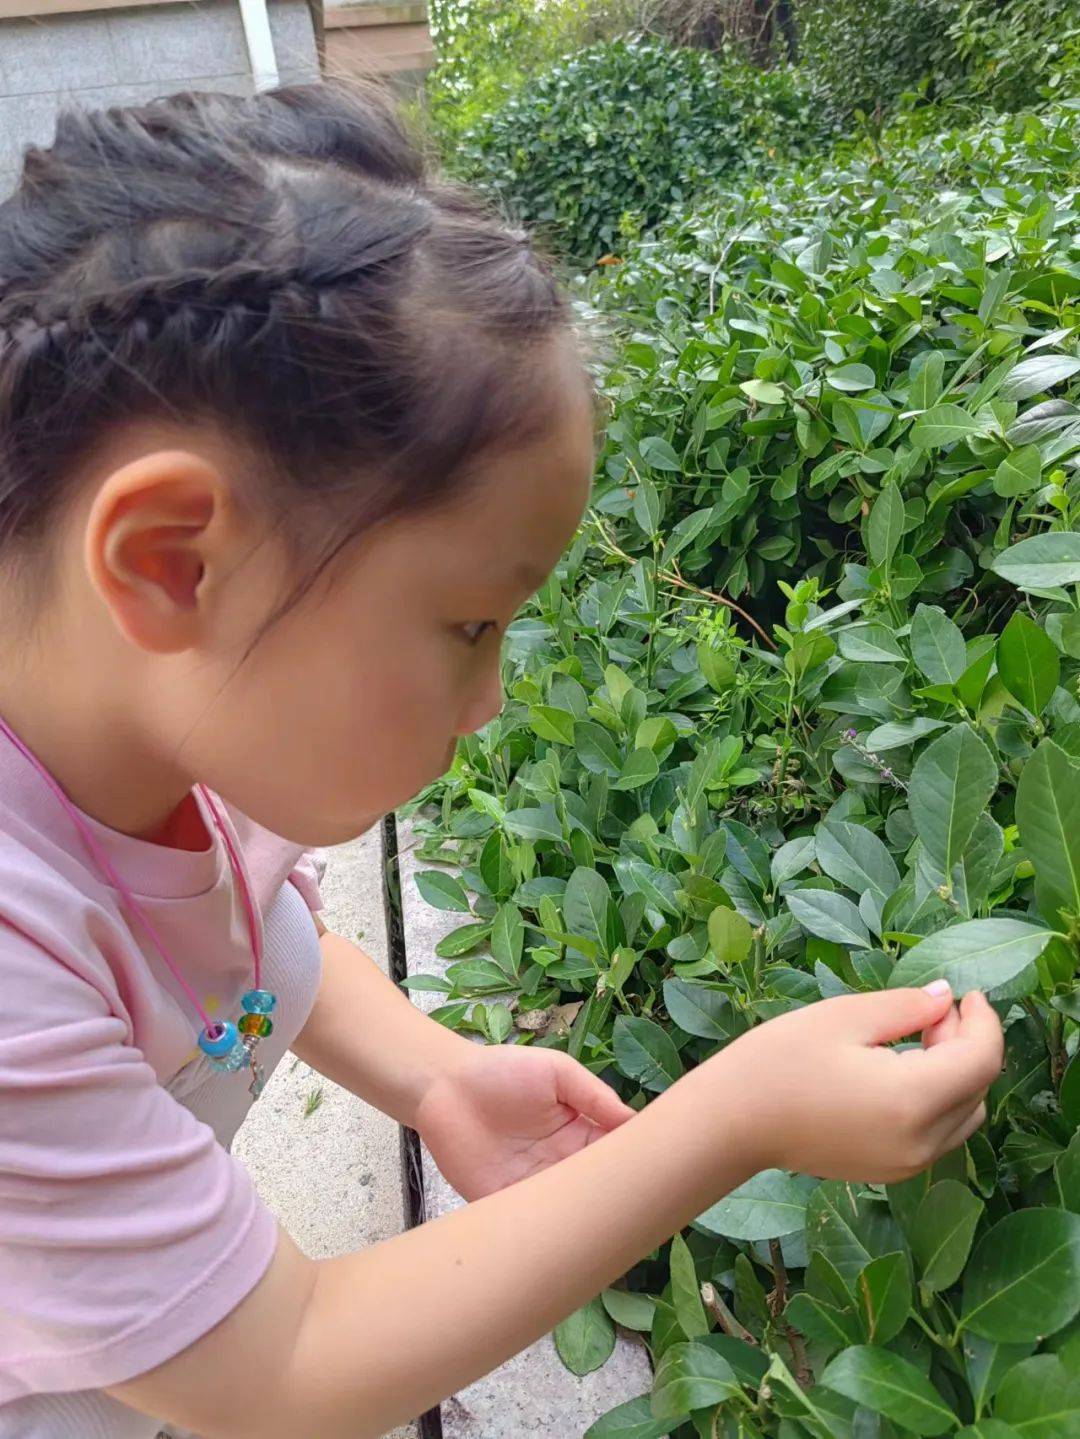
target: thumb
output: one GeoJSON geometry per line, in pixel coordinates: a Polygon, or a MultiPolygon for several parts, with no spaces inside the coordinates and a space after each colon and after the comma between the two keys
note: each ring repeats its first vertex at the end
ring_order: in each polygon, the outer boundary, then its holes
{"type": "Polygon", "coordinates": [[[910,988],[887,990],[843,998],[835,1003],[849,1005],[848,1017],[855,1037],[870,1045],[886,1044],[929,1029],[947,1015],[952,1004],[951,988],[946,980],[938,980],[922,989],[910,988]]]}
{"type": "Polygon", "coordinates": [[[572,1108],[605,1130],[614,1129],[635,1115],[635,1111],[622,1101],[611,1087],[579,1062],[564,1054],[565,1063],[557,1065],[557,1096],[560,1102],[572,1108]]]}

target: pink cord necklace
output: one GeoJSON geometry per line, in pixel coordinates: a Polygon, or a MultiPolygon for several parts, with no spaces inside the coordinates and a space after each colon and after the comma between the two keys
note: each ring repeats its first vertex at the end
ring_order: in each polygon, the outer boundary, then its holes
{"type": "Polygon", "coordinates": [[[276,995],[261,987],[262,942],[254,904],[233,839],[227,829],[216,802],[204,785],[196,786],[225,844],[232,871],[245,907],[253,958],[254,986],[241,997],[242,1015],[238,1023],[213,1021],[173,961],[165,945],[143,909],[96,840],[84,818],[53,777],[0,716],[0,730],[41,777],[67,813],[91,855],[130,911],[145,929],[163,961],[203,1021],[197,1044],[214,1069],[232,1073],[250,1067],[252,1074],[250,1092],[257,1100],[265,1084],[265,1075],[256,1055],[260,1041],[272,1033],[273,1023],[269,1017],[276,1007],[276,995]]]}

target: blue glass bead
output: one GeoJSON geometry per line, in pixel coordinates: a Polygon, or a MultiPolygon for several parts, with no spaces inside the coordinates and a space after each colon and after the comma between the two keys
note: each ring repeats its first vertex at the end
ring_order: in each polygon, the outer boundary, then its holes
{"type": "Polygon", "coordinates": [[[229,1054],[240,1041],[236,1026],[229,1020],[204,1029],[199,1037],[198,1044],[203,1053],[212,1058],[219,1058],[229,1054]]]}
{"type": "Polygon", "coordinates": [[[243,1010],[247,1013],[264,1014],[271,1014],[276,1006],[276,996],[272,993],[263,989],[257,989],[246,992],[243,996],[241,1002],[243,1010]]]}
{"type": "Polygon", "coordinates": [[[228,1054],[218,1057],[211,1057],[208,1061],[212,1068],[220,1072],[235,1072],[244,1068],[248,1065],[250,1058],[248,1051],[242,1043],[236,1045],[228,1054]]]}

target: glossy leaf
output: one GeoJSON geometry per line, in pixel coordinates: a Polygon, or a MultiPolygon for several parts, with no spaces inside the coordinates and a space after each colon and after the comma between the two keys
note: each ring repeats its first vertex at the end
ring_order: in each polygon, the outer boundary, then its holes
{"type": "Polygon", "coordinates": [[[657,1368],[651,1402],[652,1414],[659,1419],[682,1419],[693,1410],[721,1403],[739,1393],[739,1384],[729,1363],[719,1354],[703,1344],[673,1344],[664,1354],[657,1368]]]}
{"type": "Polygon", "coordinates": [[[827,1365],[821,1376],[821,1383],[861,1405],[893,1421],[905,1430],[918,1435],[939,1435],[958,1427],[957,1417],[925,1376],[906,1360],[889,1350],[865,1346],[857,1346],[845,1351],[827,1365]]]}
{"type": "Polygon", "coordinates": [[[694,1221],[696,1226],[728,1239],[756,1242],[796,1233],[804,1227],[808,1198],[817,1186],[815,1181],[802,1176],[793,1176],[779,1170],[772,1169],[761,1172],[712,1206],[694,1221]]]}
{"type": "Polygon", "coordinates": [[[1070,531],[1041,534],[1020,541],[1007,549],[992,564],[993,571],[1022,590],[1036,591],[1080,582],[1080,533],[1070,531]]]}
{"type": "Polygon", "coordinates": [[[837,893],[818,889],[791,890],[785,898],[793,915],[809,933],[850,948],[873,948],[873,943],[869,932],[856,906],[847,898],[837,893]]]}
{"type": "Polygon", "coordinates": [[[960,857],[979,817],[997,786],[998,771],[990,750],[969,724],[961,724],[935,739],[922,751],[913,768],[908,793],[909,805],[918,835],[933,862],[948,876],[960,857]]]}
{"type": "Polygon", "coordinates": [[[965,1275],[961,1324],[977,1334],[1002,1343],[1026,1342],[1056,1332],[1080,1311],[1080,1216],[1060,1209],[1021,1209],[1002,1219],[978,1242],[965,1275]]]}
{"type": "Polygon", "coordinates": [[[972,989],[995,990],[1036,961],[1051,938],[1051,931],[1023,921],[1002,917],[966,921],[938,931],[909,949],[896,963],[889,981],[889,987],[921,987],[935,979],[948,978],[955,995],[960,996],[972,989]]]}
{"type": "Polygon", "coordinates": [[[643,1088],[656,1092],[667,1089],[683,1072],[682,1062],[670,1036],[658,1025],[640,1016],[619,1015],[614,1022],[613,1045],[616,1063],[623,1074],[638,1081],[643,1088]]]}
{"type": "Polygon", "coordinates": [[[598,1296],[556,1326],[553,1335],[557,1350],[564,1363],[574,1374],[582,1376],[600,1368],[612,1354],[615,1344],[615,1329],[598,1296]]]}
{"type": "Polygon", "coordinates": [[[951,1179],[944,1179],[932,1186],[916,1212],[910,1237],[912,1251],[919,1270],[920,1281],[930,1291],[939,1291],[948,1288],[959,1278],[969,1255],[976,1228],[984,1211],[984,1204],[967,1186],[951,1179]]]}
{"type": "Polygon", "coordinates": [[[997,654],[998,669],[1002,682],[1012,695],[1032,714],[1039,716],[1049,702],[1059,681],[1061,665],[1057,648],[1043,630],[1020,611],[1015,611],[999,638],[997,654]]]}
{"type": "Polygon", "coordinates": [[[1045,739],[1024,767],[1018,783],[1016,797],[1016,817],[1023,845],[1035,868],[1035,889],[1040,911],[1050,925],[1062,924],[1065,913],[1080,914],[1080,769],[1058,745],[1045,739]]]}

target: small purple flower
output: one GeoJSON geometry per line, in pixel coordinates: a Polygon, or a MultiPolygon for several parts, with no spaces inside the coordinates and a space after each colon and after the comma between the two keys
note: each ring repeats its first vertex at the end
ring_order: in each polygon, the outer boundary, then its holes
{"type": "Polygon", "coordinates": [[[890,781],[894,778],[893,773],[890,768],[884,768],[881,772],[882,776],[885,780],[890,781]]]}
{"type": "Polygon", "coordinates": [[[857,739],[857,732],[854,728],[850,728],[845,731],[845,738],[850,741],[857,739]]]}

